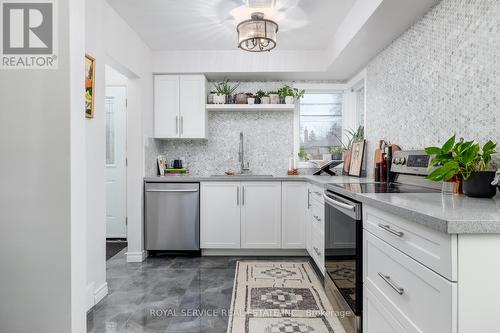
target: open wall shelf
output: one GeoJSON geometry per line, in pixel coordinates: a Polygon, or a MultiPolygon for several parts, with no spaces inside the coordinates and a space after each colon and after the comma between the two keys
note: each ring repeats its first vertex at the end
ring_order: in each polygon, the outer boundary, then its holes
{"type": "Polygon", "coordinates": [[[205,108],[209,111],[295,111],[295,104],[207,104],[205,108]]]}

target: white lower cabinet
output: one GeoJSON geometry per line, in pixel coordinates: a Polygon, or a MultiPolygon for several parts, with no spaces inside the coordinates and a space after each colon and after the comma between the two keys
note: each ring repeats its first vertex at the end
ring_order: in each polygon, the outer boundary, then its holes
{"type": "Polygon", "coordinates": [[[365,289],[363,297],[363,332],[384,333],[398,333],[407,332],[383,305],[369,289],[365,289]]]}
{"type": "Polygon", "coordinates": [[[241,182],[241,248],[260,248],[281,248],[281,182],[265,182],[256,181],[252,182],[241,182]]]}
{"type": "MultiPolygon", "coordinates": [[[[363,234],[364,240],[363,246],[364,252],[363,260],[364,290],[368,295],[372,294],[392,315],[403,328],[403,332],[457,333],[457,311],[456,307],[457,297],[457,284],[444,278],[392,246],[365,230],[363,234]]],[[[364,332],[382,332],[367,324],[364,328],[364,332]]]]}
{"type": "Polygon", "coordinates": [[[201,182],[200,207],[200,240],[201,248],[213,249],[228,248],[240,248],[240,188],[241,186],[239,182],[201,182]]]}
{"type": "Polygon", "coordinates": [[[303,182],[282,182],[282,224],[282,248],[295,249],[302,249],[306,248],[306,224],[308,204],[308,199],[307,184],[303,182]]]}

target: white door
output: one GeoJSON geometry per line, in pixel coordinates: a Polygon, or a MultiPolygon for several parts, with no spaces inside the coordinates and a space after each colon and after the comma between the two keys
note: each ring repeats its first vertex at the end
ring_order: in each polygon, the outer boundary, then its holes
{"type": "Polygon", "coordinates": [[[201,248],[210,248],[214,249],[227,248],[235,249],[240,248],[240,192],[241,190],[239,182],[201,182],[200,203],[200,222],[201,248]]]}
{"type": "Polygon", "coordinates": [[[308,206],[308,199],[307,184],[303,182],[282,182],[282,248],[299,249],[306,249],[306,222],[308,206]]]}
{"type": "Polygon", "coordinates": [[[281,182],[262,182],[256,181],[254,182],[242,182],[241,203],[241,223],[242,231],[241,235],[242,239],[242,248],[281,248],[281,182]]]}
{"type": "Polygon", "coordinates": [[[157,138],[178,138],[179,136],[180,119],[179,110],[179,75],[154,75],[154,136],[157,138]]]}
{"type": "Polygon", "coordinates": [[[105,167],[106,207],[106,232],[107,238],[126,238],[127,233],[126,220],[126,87],[122,86],[106,87],[105,109],[106,115],[106,163],[105,167]]]}
{"type": "Polygon", "coordinates": [[[181,75],[179,79],[180,109],[180,136],[184,138],[206,138],[206,124],[207,120],[206,101],[206,78],[202,75],[181,75]]]}

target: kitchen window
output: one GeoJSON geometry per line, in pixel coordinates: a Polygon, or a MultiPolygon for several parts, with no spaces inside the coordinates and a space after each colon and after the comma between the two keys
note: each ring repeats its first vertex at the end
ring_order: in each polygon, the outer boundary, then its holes
{"type": "Polygon", "coordinates": [[[299,129],[300,143],[299,156],[301,160],[330,160],[332,155],[341,144],[340,140],[342,137],[342,114],[343,92],[332,92],[330,93],[306,93],[300,102],[299,129]]]}

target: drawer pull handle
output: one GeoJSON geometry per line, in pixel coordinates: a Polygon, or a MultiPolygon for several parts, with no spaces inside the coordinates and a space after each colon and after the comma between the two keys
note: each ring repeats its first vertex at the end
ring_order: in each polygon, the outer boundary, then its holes
{"type": "Polygon", "coordinates": [[[383,273],[379,272],[378,275],[393,289],[400,295],[401,295],[404,293],[404,289],[400,287],[399,287],[392,282],[389,275],[384,275],[383,273]]]}
{"type": "Polygon", "coordinates": [[[322,193],[320,192],[314,191],[314,193],[318,196],[322,196],[322,193]]]}
{"type": "Polygon", "coordinates": [[[401,237],[405,234],[404,233],[400,231],[396,231],[392,229],[389,225],[379,224],[378,223],[378,227],[379,227],[384,230],[390,233],[399,237],[401,237]]]}
{"type": "Polygon", "coordinates": [[[313,217],[319,222],[321,222],[321,220],[318,216],[314,215],[313,217]]]}

